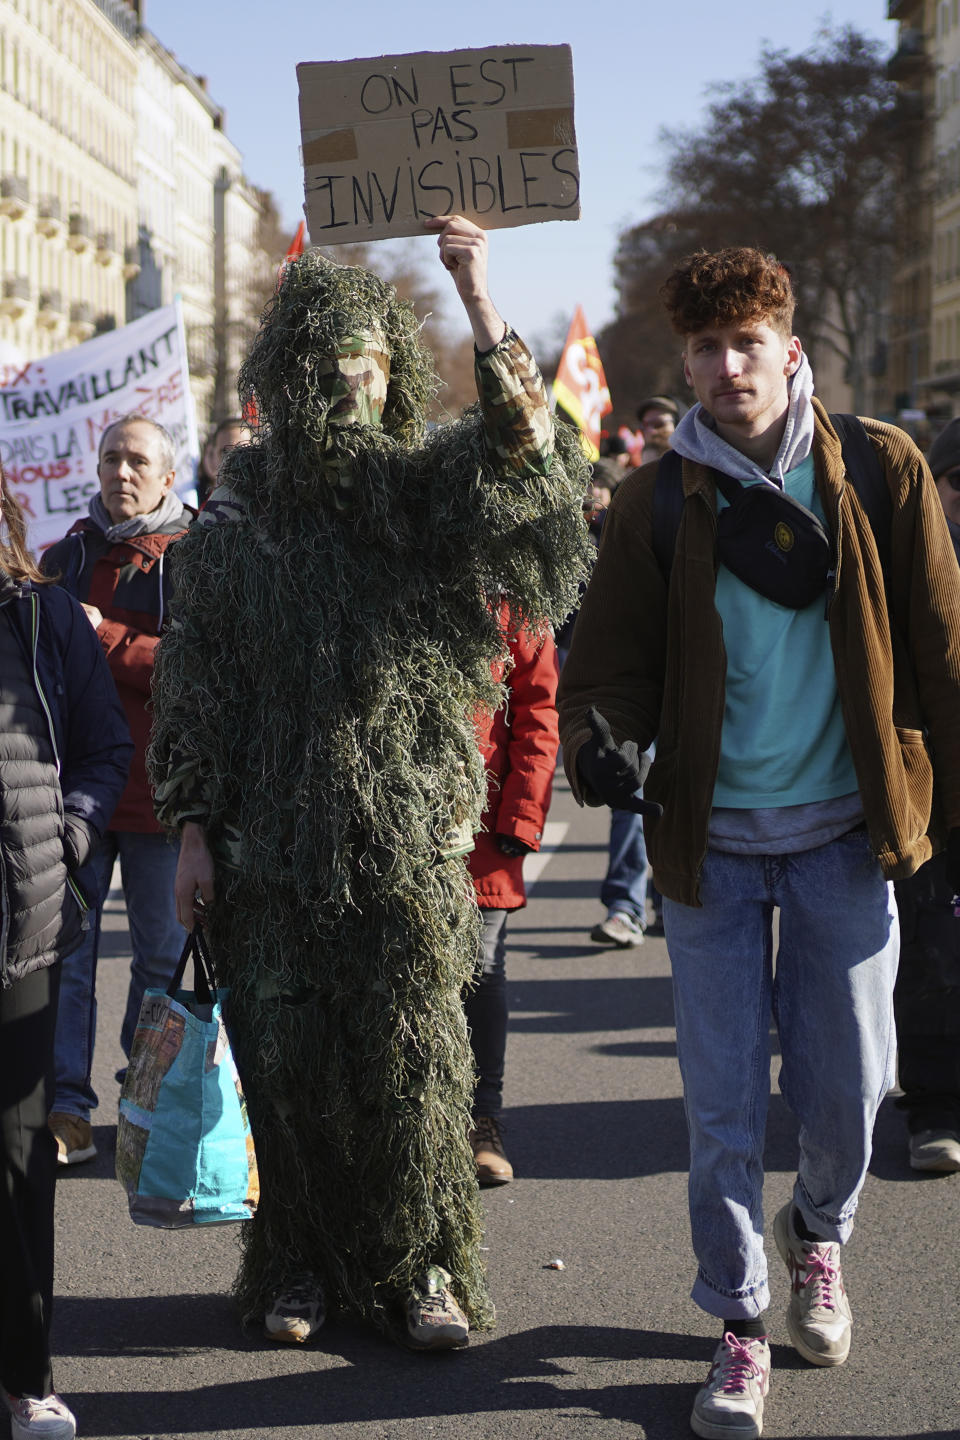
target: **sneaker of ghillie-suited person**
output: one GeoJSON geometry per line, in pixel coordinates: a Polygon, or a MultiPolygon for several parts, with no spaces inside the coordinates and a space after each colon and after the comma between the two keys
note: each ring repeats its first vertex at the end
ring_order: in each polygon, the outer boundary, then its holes
{"type": "Polygon", "coordinates": [[[405,1305],[406,1343],[412,1348],[422,1350],[461,1348],[468,1343],[469,1322],[449,1288],[451,1280],[450,1274],[440,1266],[431,1265],[418,1280],[405,1305]]]}
{"type": "Polygon", "coordinates": [[[499,1120],[493,1116],[476,1116],[468,1137],[473,1151],[478,1183],[482,1186],[493,1186],[508,1183],[514,1179],[513,1168],[505,1152],[499,1120]]]}
{"type": "Polygon", "coordinates": [[[97,1150],[93,1141],[92,1128],[89,1120],[71,1113],[61,1112],[52,1112],[48,1118],[48,1126],[57,1141],[57,1159],[59,1164],[68,1166],[83,1163],[96,1157],[97,1150]]]}
{"type": "Polygon", "coordinates": [[[322,1288],[314,1275],[305,1272],[291,1278],[278,1287],[265,1314],[265,1332],[269,1339],[288,1344],[305,1344],[313,1338],[326,1320],[326,1304],[322,1288]]]}

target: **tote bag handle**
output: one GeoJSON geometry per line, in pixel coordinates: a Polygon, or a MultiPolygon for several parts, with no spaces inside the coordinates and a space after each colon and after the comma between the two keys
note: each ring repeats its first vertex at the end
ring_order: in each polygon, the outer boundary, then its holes
{"type": "Polygon", "coordinates": [[[188,936],[176,968],[166,992],[171,999],[175,997],[183,982],[188,962],[192,956],[194,967],[194,993],[198,1002],[202,1004],[210,1004],[216,1000],[216,987],[214,981],[212,964],[206,942],[203,935],[202,927],[196,926],[188,936]]]}

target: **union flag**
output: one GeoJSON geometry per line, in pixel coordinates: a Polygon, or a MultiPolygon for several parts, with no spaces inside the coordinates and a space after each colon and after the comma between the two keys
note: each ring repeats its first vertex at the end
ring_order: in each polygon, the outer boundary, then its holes
{"type": "Polygon", "coordinates": [[[582,307],[578,305],[568,332],[552,389],[554,401],[580,429],[584,438],[584,447],[590,460],[598,458],[602,419],[613,408],[604,372],[595,341],[589,329],[582,307]]]}

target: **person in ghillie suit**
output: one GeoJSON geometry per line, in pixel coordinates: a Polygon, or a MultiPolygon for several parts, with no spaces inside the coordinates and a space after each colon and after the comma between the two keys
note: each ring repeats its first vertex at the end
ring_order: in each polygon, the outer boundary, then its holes
{"type": "Polygon", "coordinates": [[[244,1319],[266,1318],[267,1333],[285,1341],[311,1338],[333,1302],[416,1348],[454,1347],[494,1321],[480,1257],[482,1219],[469,1137],[473,1074],[461,992],[479,967],[481,923],[463,857],[480,822],[487,788],[473,718],[503,699],[490,668],[503,657],[502,604],[516,626],[538,631],[570,610],[586,560],[580,501],[589,477],[576,433],[553,423],[537,364],[493,308],[486,289],[486,236],[462,216],[430,221],[474,331],[479,405],[425,437],[425,407],[437,384],[412,308],[374,275],[308,253],[288,267],[240,376],[241,397],[255,400],[260,426],[253,443],[228,455],[208,505],[176,550],[175,615],[156,662],[151,763],[159,818],[183,837],[176,902],[187,926],[203,915],[220,983],[230,987],[228,1016],[255,1135],[262,1187],[258,1216],[245,1228],[236,1292],[244,1319]]]}

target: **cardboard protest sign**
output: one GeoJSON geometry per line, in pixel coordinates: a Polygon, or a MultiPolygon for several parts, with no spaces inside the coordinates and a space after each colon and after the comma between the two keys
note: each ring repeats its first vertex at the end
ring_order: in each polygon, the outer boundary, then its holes
{"type": "Polygon", "coordinates": [[[28,529],[28,543],[36,555],[64,535],[77,518],[87,514],[89,497],[100,488],[96,473],[99,437],[110,422],[132,411],[159,422],[171,433],[176,447],[177,492],[193,491],[198,448],[195,416],[189,384],[184,331],[179,303],[154,310],[138,320],[72,348],[23,365],[0,365],[0,454],[7,483],[23,507],[28,529]]]}
{"type": "Polygon", "coordinates": [[[298,66],[306,218],[313,243],[328,244],[423,234],[423,219],[459,212],[489,230],[579,216],[579,174],[574,125],[572,55],[568,45],[539,45],[424,53],[337,62],[304,63],[298,66]]]}

